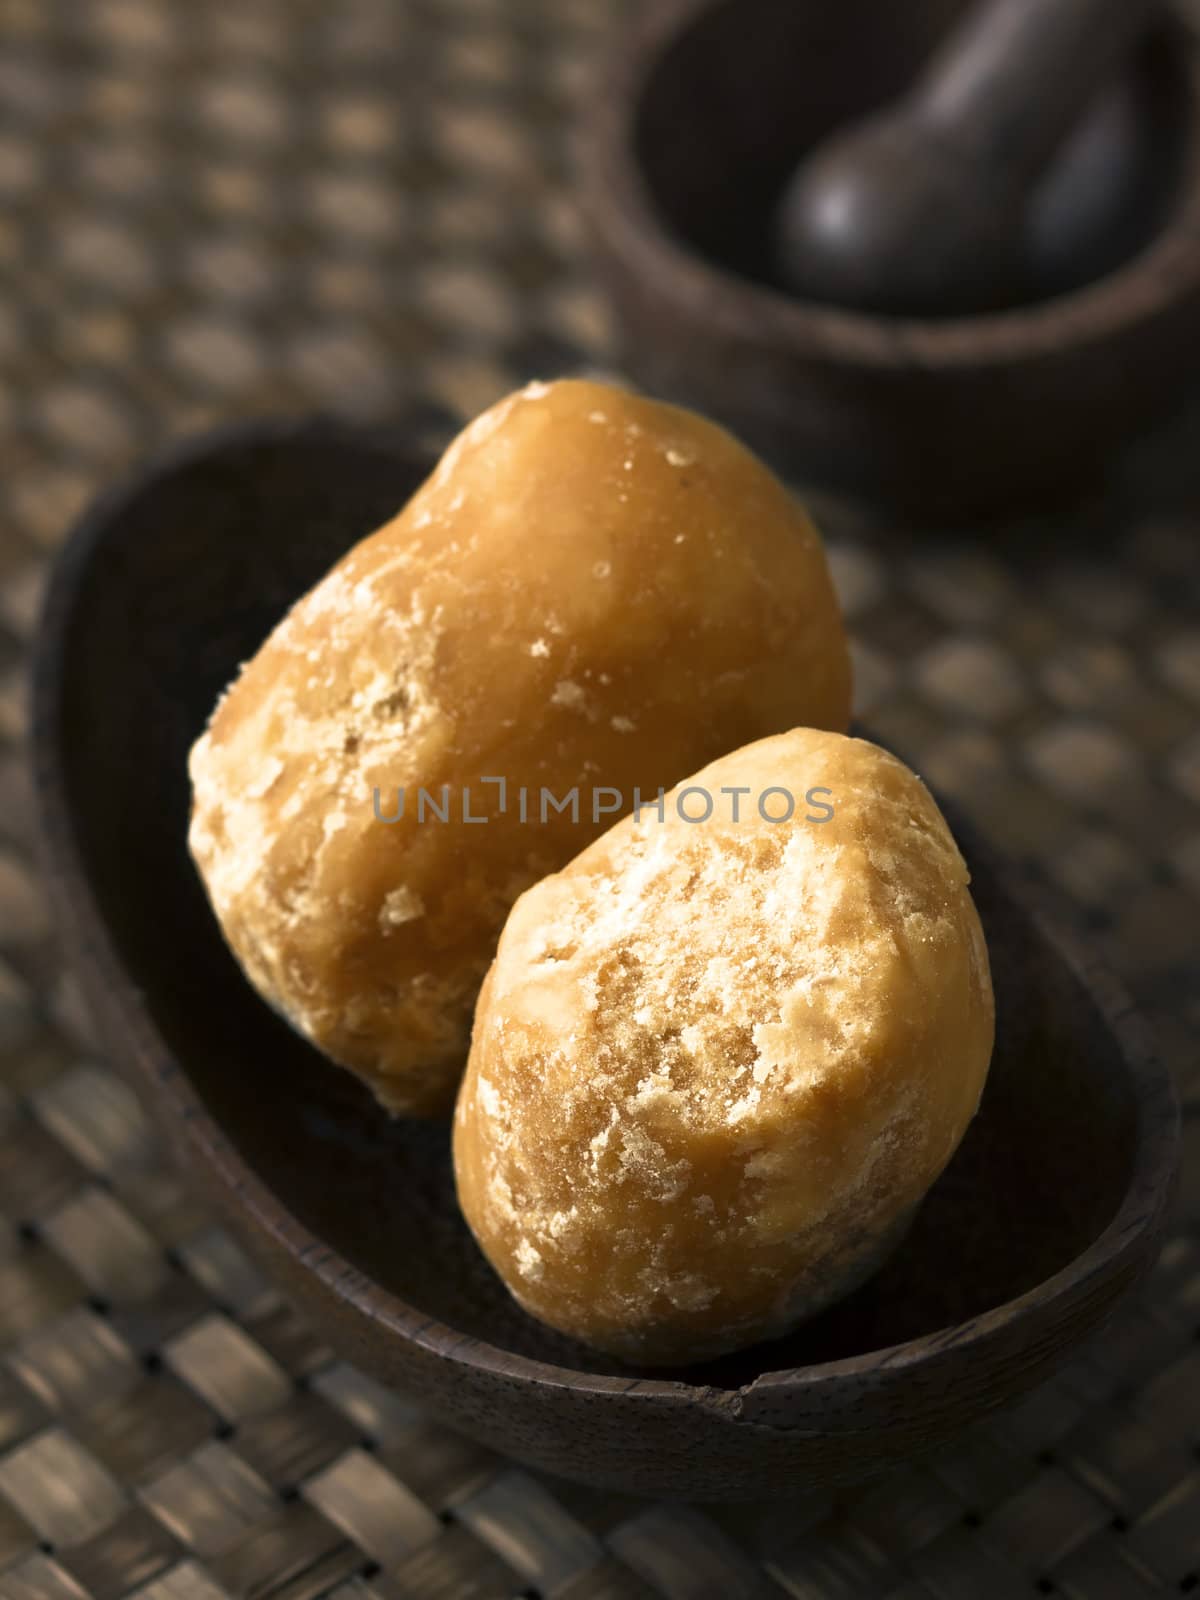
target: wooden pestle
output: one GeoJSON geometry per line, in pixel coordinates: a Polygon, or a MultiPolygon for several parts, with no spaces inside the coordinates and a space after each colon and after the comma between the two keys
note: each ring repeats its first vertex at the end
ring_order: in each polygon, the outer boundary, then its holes
{"type": "Polygon", "coordinates": [[[940,48],[916,86],[894,105],[835,135],[801,165],[785,193],[777,222],[776,261],[784,285],[805,298],[895,315],[942,315],[983,311],[1011,302],[1020,271],[1023,211],[1033,188],[1098,86],[1140,34],[1157,0],[980,0],[940,48]]]}

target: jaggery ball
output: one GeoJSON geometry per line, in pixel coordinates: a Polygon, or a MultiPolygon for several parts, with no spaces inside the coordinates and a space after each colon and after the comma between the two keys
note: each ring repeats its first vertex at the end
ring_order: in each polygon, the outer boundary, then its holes
{"type": "Polygon", "coordinates": [[[980,1100],[993,1043],[993,1001],[985,942],[961,855],[931,795],[907,766],[871,743],[834,733],[798,728],[725,755],[668,795],[664,808],[624,818],[562,870],[528,890],[512,908],[478,1004],[470,1059],[455,1111],[454,1156],[460,1206],[482,1250],[520,1305],[550,1326],[635,1364],[685,1364],[781,1334],[860,1284],[900,1241],[921,1200],[954,1152],[980,1100]]]}
{"type": "Polygon", "coordinates": [[[393,521],[355,546],[283,619],[222,699],[192,754],[191,848],[226,940],[257,990],[330,1058],[361,1075],[393,1112],[448,1112],[465,1061],[473,1005],[508,910],[521,891],[564,864],[644,792],[652,794],[723,751],[798,722],[844,729],[851,697],[847,644],[818,532],[787,489],[728,433],[696,415],[611,386],[574,380],[532,385],[492,406],[453,442],[430,477],[393,521]]]}

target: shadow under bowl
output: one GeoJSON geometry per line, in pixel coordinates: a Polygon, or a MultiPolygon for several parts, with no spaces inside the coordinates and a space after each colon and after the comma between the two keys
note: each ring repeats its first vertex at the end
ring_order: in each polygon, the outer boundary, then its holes
{"type": "Polygon", "coordinates": [[[286,608],[352,543],[390,516],[426,476],[431,461],[392,438],[320,420],[249,424],[184,447],[90,510],[62,553],[49,594],[35,662],[34,746],[47,865],[64,938],[112,1059],[146,1095],[186,1168],[205,1184],[255,1252],[335,1348],[461,1430],[519,1460],[583,1481],[651,1495],[709,1499],[770,1496],[875,1474],[1035,1384],[1093,1327],[1148,1264],[1163,1226],[1178,1142],[1173,1090],[1111,977],[1067,946],[1012,890],[1005,868],[967,840],[976,896],[992,952],[999,1018],[995,1059],[980,1113],[899,1250],[866,1286],[786,1339],[688,1370],[643,1374],[569,1341],[523,1315],[476,1249],[455,1204],[447,1126],[386,1118],[351,1076],[324,1061],[257,998],[224,945],[187,852],[187,752],[222,688],[286,608]]]}
{"type": "Polygon", "coordinates": [[[1172,407],[1191,377],[1200,325],[1200,52],[1180,28],[1167,24],[1151,35],[1072,145],[1055,194],[1043,192],[1030,226],[1053,256],[1048,297],[1001,312],[944,320],[903,319],[859,313],[794,298],[772,281],[769,226],[780,197],[799,160],[834,129],[894,100],[910,83],[969,0],[904,5],[878,0],[666,0],[621,35],[589,101],[583,132],[583,188],[599,276],[612,302],[623,365],[650,392],[720,417],[787,473],[925,520],[989,518],[1095,488],[1113,451],[1172,407]],[[1119,212],[1107,214],[1114,189],[1121,191],[1119,212]]]}

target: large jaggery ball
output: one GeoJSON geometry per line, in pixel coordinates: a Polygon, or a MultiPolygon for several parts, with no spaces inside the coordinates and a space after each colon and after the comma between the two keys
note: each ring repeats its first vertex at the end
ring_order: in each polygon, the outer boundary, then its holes
{"type": "Polygon", "coordinates": [[[591,381],[532,385],[495,405],[457,437],[430,478],[392,522],[360,543],[284,618],[223,698],[190,758],[194,800],[189,842],[227,941],[258,991],[324,1052],[368,1081],[384,1104],[399,1113],[448,1111],[466,1057],[472,1007],[507,912],[521,890],[568,860],[634,801],[634,788],[653,793],[722,751],[799,721],[842,729],[850,711],[847,643],[819,537],[802,509],[773,475],[727,433],[696,415],[591,381]],[[543,788],[560,803],[579,785],[578,817],[542,799],[543,788]]]}
{"type": "Polygon", "coordinates": [[[563,869],[524,893],[511,912],[481,994],[454,1126],[454,1156],[460,1206],[481,1248],[521,1306],[555,1328],[636,1364],[684,1364],[780,1334],[856,1286],[889,1252],[957,1146],[979,1102],[993,1043],[993,1002],[986,948],[961,855],[932,797],[908,767],[870,742],[799,728],[725,755],[668,796],[664,810],[624,818],[563,869]]]}

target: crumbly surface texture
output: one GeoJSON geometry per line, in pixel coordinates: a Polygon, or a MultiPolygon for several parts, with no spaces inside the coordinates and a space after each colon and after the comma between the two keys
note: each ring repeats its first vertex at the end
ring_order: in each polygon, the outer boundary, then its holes
{"type": "Polygon", "coordinates": [[[390,1110],[428,1115],[449,1110],[465,1059],[473,1005],[508,910],[522,890],[565,863],[620,813],[593,813],[592,790],[614,789],[632,806],[634,786],[652,794],[723,751],[799,722],[844,729],[851,699],[846,639],[820,540],[802,509],[769,471],[724,431],[695,415],[612,387],[575,380],[527,386],[484,413],[454,441],[431,477],[393,521],[357,545],[282,621],[222,699],[190,758],[194,800],[189,843],[228,943],[259,992],[332,1059],[364,1076],[390,1110]],[[539,806],[543,786],[559,798],[581,786],[579,817],[539,806]],[[417,806],[421,787],[448,816],[417,806]],[[517,792],[527,785],[531,796],[522,821],[517,792]]]}
{"type": "MultiPolygon", "coordinates": [[[[780,1334],[854,1287],[890,1249],[958,1144],[979,1103],[993,1044],[993,1001],[986,947],[963,860],[932,797],[907,766],[867,741],[799,728],[734,751],[687,781],[716,802],[709,821],[683,822],[670,795],[662,823],[653,810],[622,820],[565,868],[524,893],[511,912],[477,1009],[470,1059],[455,1113],[454,1154],[460,1205],[481,1247],[518,1302],[534,1316],[599,1348],[643,1364],[682,1364],[780,1334]],[[768,789],[787,789],[797,802],[790,822],[765,822],[756,801],[768,789]],[[733,822],[728,787],[748,788],[733,822]]],[[[787,795],[764,797],[769,814],[786,815],[787,795]]],[[[706,800],[694,793],[683,808],[699,817],[706,800]]]]}

